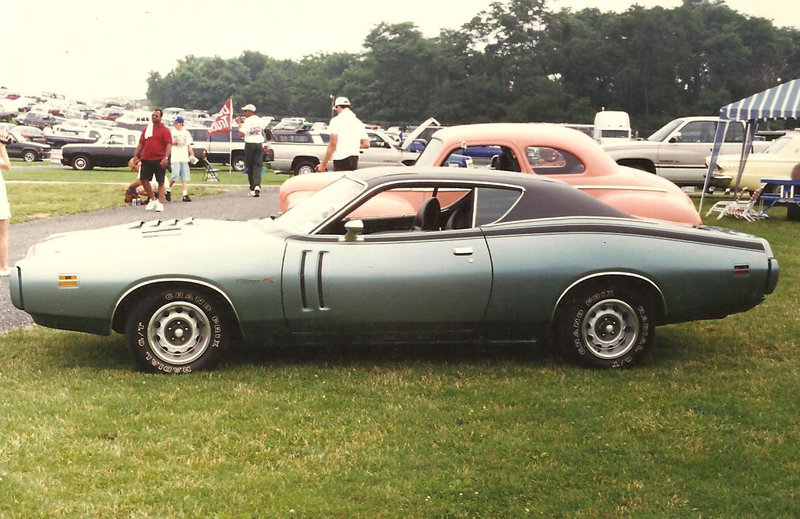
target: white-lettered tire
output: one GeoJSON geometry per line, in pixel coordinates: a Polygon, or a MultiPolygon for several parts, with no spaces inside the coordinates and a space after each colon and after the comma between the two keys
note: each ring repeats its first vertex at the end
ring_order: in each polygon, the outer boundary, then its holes
{"type": "Polygon", "coordinates": [[[133,308],[126,325],[127,341],[136,360],[144,370],[156,373],[182,374],[209,368],[215,364],[223,354],[228,342],[228,324],[225,319],[225,308],[216,297],[201,289],[178,287],[165,287],[152,294],[133,308]]]}
{"type": "Polygon", "coordinates": [[[636,364],[649,349],[653,342],[656,324],[653,305],[643,292],[614,282],[592,284],[577,288],[559,305],[554,340],[564,354],[587,365],[608,368],[623,368],[636,364]]]}

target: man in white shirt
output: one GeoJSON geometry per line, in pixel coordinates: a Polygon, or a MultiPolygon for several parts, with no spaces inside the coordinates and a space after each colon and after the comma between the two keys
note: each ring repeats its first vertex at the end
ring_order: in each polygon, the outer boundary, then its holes
{"type": "Polygon", "coordinates": [[[165,196],[166,200],[171,201],[171,188],[174,184],[176,180],[180,179],[182,183],[182,199],[185,203],[192,201],[188,194],[187,185],[190,180],[190,157],[194,158],[192,146],[192,138],[190,132],[184,128],[184,121],[183,117],[177,116],[171,129],[172,139],[171,159],[170,160],[172,172],[168,188],[165,196]]]}
{"type": "Polygon", "coordinates": [[[352,111],[350,101],[345,97],[336,97],[334,104],[337,115],[331,119],[329,126],[330,138],[323,161],[316,167],[318,172],[326,172],[328,162],[333,158],[334,171],[349,171],[357,169],[360,148],[369,148],[369,140],[364,125],[352,111]]]}
{"type": "Polygon", "coordinates": [[[265,126],[262,118],[255,115],[256,107],[252,104],[248,104],[241,108],[245,113],[245,118],[239,127],[239,133],[244,137],[245,143],[245,167],[247,171],[250,187],[250,196],[258,197],[260,196],[263,161],[263,144],[265,140],[264,135],[265,126]]]}

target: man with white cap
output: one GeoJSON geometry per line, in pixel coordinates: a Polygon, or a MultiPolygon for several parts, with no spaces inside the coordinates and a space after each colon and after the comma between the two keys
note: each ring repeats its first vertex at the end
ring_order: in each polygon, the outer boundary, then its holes
{"type": "Polygon", "coordinates": [[[317,171],[322,172],[326,171],[328,163],[333,158],[334,171],[348,171],[357,169],[360,148],[369,148],[369,140],[364,125],[352,111],[350,101],[345,97],[336,97],[334,104],[337,115],[331,119],[329,126],[330,138],[323,161],[317,166],[317,171]]]}
{"type": "Polygon", "coordinates": [[[261,181],[263,162],[264,124],[261,118],[255,115],[256,107],[252,104],[248,104],[241,108],[245,113],[245,119],[239,127],[239,133],[244,137],[245,145],[245,166],[247,171],[250,187],[250,196],[259,197],[261,188],[261,181]]]}

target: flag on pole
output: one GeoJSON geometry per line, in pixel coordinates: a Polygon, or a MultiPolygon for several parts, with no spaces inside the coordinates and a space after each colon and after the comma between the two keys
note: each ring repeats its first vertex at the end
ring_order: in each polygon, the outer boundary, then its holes
{"type": "Polygon", "coordinates": [[[220,133],[228,131],[232,125],[232,99],[230,96],[217,114],[215,114],[215,119],[211,126],[208,128],[207,133],[209,135],[216,133],[220,133]]]}

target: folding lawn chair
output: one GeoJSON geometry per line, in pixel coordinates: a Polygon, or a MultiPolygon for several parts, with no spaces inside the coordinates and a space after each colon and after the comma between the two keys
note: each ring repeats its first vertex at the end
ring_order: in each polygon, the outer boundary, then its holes
{"type": "MultiPolygon", "coordinates": [[[[756,210],[755,207],[764,188],[763,186],[754,191],[748,200],[741,200],[737,194],[737,200],[728,203],[719,210],[720,213],[717,219],[721,219],[722,217],[727,215],[745,219],[752,222],[757,219],[768,217],[761,212],[756,210]]],[[[710,209],[706,216],[711,213],[710,209]]],[[[719,201],[715,206],[720,203],[719,201]]]]}
{"type": "Polygon", "coordinates": [[[207,163],[204,175],[204,181],[208,182],[209,181],[213,181],[218,182],[219,178],[217,174],[219,171],[219,169],[213,168],[210,163],[207,163]]]}

